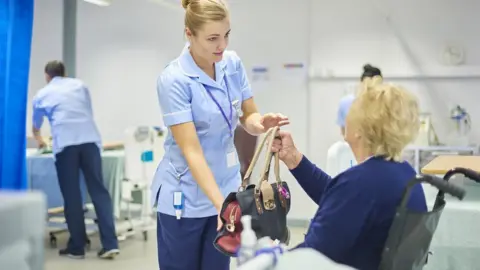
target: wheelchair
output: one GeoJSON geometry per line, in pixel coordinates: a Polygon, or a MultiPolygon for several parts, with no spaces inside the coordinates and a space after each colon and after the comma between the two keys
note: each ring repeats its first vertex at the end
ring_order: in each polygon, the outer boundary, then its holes
{"type": "Polygon", "coordinates": [[[431,243],[442,213],[446,205],[445,197],[445,193],[449,194],[461,200],[465,197],[466,191],[462,188],[448,182],[451,177],[458,174],[462,174],[467,178],[476,182],[480,182],[480,174],[472,170],[463,168],[453,168],[444,175],[443,179],[432,175],[419,175],[410,181],[405,190],[400,204],[397,209],[396,213],[389,232],[383,252],[379,270],[421,270],[428,262],[428,258],[431,253],[429,250],[431,243]],[[439,189],[432,210],[420,213],[408,210],[406,206],[413,186],[423,182],[427,183],[439,189]]]}

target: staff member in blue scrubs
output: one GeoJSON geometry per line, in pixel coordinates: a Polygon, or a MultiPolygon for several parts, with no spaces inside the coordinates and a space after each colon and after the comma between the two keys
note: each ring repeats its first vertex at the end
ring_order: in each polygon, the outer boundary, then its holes
{"type": "MultiPolygon", "coordinates": [[[[347,115],[345,137],[359,164],[332,178],[316,166],[297,150],[289,132],[279,131],[280,139],[276,139],[271,150],[279,153],[279,157],[286,165],[310,198],[319,205],[304,240],[295,248],[313,248],[337,262],[361,270],[378,270],[381,256],[390,228],[408,182],[417,174],[407,162],[401,160],[401,155],[404,148],[415,139],[419,128],[419,107],[415,96],[400,87],[381,83],[381,77],[366,78],[362,84],[365,88],[358,93],[347,115]]],[[[412,189],[408,203],[408,208],[419,213],[427,211],[426,199],[420,183],[412,189]]]]}
{"type": "Polygon", "coordinates": [[[165,125],[169,127],[169,132],[165,142],[165,154],[158,167],[152,187],[152,195],[157,203],[158,213],[157,217],[158,253],[159,266],[161,270],[222,270],[229,269],[229,258],[215,249],[213,242],[221,223],[218,215],[225,197],[232,191],[237,191],[241,183],[240,166],[234,144],[234,133],[238,120],[248,132],[254,135],[263,134],[269,127],[287,125],[289,119],[279,114],[259,114],[252,96],[252,92],[242,62],[235,52],[226,50],[229,41],[230,29],[229,11],[221,0],[183,0],[182,5],[186,9],[185,22],[185,34],[189,41],[179,57],[169,64],[158,78],[157,91],[165,125]]]}
{"type": "Polygon", "coordinates": [[[32,130],[40,148],[46,145],[41,136],[40,129],[46,116],[50,122],[53,141],[52,149],[55,156],[55,163],[60,189],[64,202],[64,213],[70,236],[67,247],[59,251],[59,254],[74,258],[84,258],[85,252],[86,232],[82,199],[81,195],[79,173],[82,170],[88,190],[96,211],[101,241],[103,248],[97,253],[100,258],[114,258],[119,252],[116,234],[111,200],[110,195],[103,182],[101,158],[101,138],[93,118],[92,106],[89,91],[82,81],[74,78],[66,78],[64,64],[58,61],[50,61],[45,67],[45,75],[48,84],[37,93],[33,100],[33,125],[32,130]]]}
{"type": "MultiPolygon", "coordinates": [[[[337,124],[339,127],[340,125],[342,137],[345,133],[345,120],[348,113],[349,109],[353,102],[355,98],[356,93],[352,93],[342,98],[340,102],[337,114],[337,124]]],[[[363,73],[361,77],[361,81],[363,82],[366,78],[370,78],[370,79],[376,76],[380,79],[382,78],[382,73],[380,69],[369,64],[366,64],[363,68],[363,73]]]]}

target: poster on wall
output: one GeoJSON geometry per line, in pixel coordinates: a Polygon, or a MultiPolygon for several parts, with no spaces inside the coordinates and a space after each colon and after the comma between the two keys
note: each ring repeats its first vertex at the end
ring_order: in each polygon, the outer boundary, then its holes
{"type": "Polygon", "coordinates": [[[264,66],[254,66],[251,71],[252,73],[252,81],[256,82],[261,81],[268,81],[269,79],[269,71],[268,67],[264,66]]]}
{"type": "Polygon", "coordinates": [[[300,76],[305,76],[306,74],[306,69],[304,63],[300,62],[293,62],[289,63],[284,63],[283,66],[283,72],[286,76],[291,77],[291,76],[295,77],[300,76]]]}

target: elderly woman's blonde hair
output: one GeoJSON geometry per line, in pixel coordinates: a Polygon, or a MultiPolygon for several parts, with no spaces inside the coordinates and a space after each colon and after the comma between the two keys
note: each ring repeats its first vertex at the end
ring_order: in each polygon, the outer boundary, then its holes
{"type": "Polygon", "coordinates": [[[411,93],[405,89],[399,86],[391,84],[384,84],[381,76],[376,76],[372,78],[366,78],[362,83],[361,89],[357,92],[357,96],[352,105],[347,116],[353,125],[354,130],[359,133],[364,144],[373,155],[378,156],[383,156],[388,160],[401,161],[402,153],[405,147],[417,137],[420,125],[419,116],[419,106],[416,97],[411,93]]]}

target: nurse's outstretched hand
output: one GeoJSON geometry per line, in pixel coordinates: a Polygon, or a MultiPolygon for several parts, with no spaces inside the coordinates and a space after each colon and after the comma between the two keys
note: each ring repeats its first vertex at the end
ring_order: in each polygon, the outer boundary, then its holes
{"type": "Polygon", "coordinates": [[[281,130],[279,130],[276,135],[274,142],[272,143],[272,147],[271,151],[275,153],[278,151],[279,159],[283,161],[287,167],[291,170],[297,167],[302,159],[303,158],[303,154],[299,152],[294,143],[290,132],[281,130]]]}
{"type": "Polygon", "coordinates": [[[289,118],[279,113],[267,113],[262,116],[259,123],[258,122],[259,128],[261,131],[262,129],[264,133],[265,132],[269,129],[276,126],[282,126],[287,125],[290,123],[289,118]]]}

